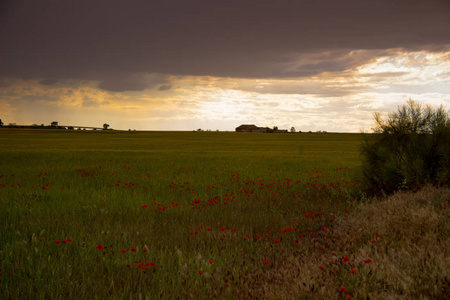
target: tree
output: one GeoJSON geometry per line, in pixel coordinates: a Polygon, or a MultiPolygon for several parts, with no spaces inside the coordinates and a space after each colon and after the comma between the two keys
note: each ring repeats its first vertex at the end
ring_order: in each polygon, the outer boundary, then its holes
{"type": "Polygon", "coordinates": [[[51,121],[51,127],[53,128],[57,128],[58,126],[58,122],[57,121],[53,121],[52,123],[51,121]]]}
{"type": "Polygon", "coordinates": [[[291,133],[295,133],[296,131],[295,127],[292,126],[290,130],[291,133]]]}
{"type": "Polygon", "coordinates": [[[0,118],[0,127],[3,127],[3,123],[4,124],[0,118]]]}
{"type": "Polygon", "coordinates": [[[103,130],[107,130],[110,125],[106,123],[104,123],[103,126],[103,130]]]}
{"type": "Polygon", "coordinates": [[[274,131],[278,130],[278,126],[273,126],[273,131],[274,131]]]}
{"type": "Polygon", "coordinates": [[[390,194],[401,188],[415,190],[425,184],[430,183],[436,185],[450,185],[450,120],[449,115],[442,106],[435,109],[429,106],[424,109],[421,105],[410,99],[407,104],[400,107],[397,112],[390,113],[387,119],[383,119],[379,113],[374,114],[375,125],[373,134],[365,136],[361,149],[363,160],[362,171],[364,187],[368,195],[375,195],[390,194]]]}

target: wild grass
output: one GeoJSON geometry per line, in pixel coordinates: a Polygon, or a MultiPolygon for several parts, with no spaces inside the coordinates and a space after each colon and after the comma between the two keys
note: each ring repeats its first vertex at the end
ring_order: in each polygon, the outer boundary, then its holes
{"type": "Polygon", "coordinates": [[[135,298],[154,299],[195,298],[290,298],[337,299],[352,296],[358,298],[437,298],[445,296],[448,290],[448,217],[449,191],[428,189],[418,194],[400,194],[383,201],[361,201],[358,177],[360,135],[338,134],[258,134],[171,132],[134,133],[122,132],[0,131],[0,217],[1,299],[30,298],[135,298]]]}

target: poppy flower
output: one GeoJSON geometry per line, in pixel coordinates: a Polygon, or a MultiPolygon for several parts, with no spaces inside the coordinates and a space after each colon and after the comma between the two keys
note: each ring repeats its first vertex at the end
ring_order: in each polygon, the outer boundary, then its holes
{"type": "Polygon", "coordinates": [[[124,253],[128,252],[126,251],[128,250],[123,249],[119,252],[124,253]]]}
{"type": "Polygon", "coordinates": [[[277,243],[279,242],[279,239],[275,239],[274,242],[277,243]]]}
{"type": "Polygon", "coordinates": [[[55,243],[58,243],[56,244],[60,243],[60,240],[55,240],[55,243]]]}
{"type": "Polygon", "coordinates": [[[102,244],[98,244],[96,248],[98,250],[102,250],[104,248],[102,244]]]}
{"type": "Polygon", "coordinates": [[[136,252],[136,248],[132,247],[134,248],[131,248],[132,253],[133,252],[136,252]]]}
{"type": "Polygon", "coordinates": [[[319,269],[323,270],[324,267],[321,265],[320,267],[319,265],[319,269]]]}
{"type": "Polygon", "coordinates": [[[267,264],[268,264],[268,260],[266,260],[262,263],[267,264]]]}
{"type": "Polygon", "coordinates": [[[199,274],[202,275],[203,273],[202,269],[201,271],[200,269],[199,274]]]}
{"type": "Polygon", "coordinates": [[[352,268],[350,272],[353,274],[356,274],[357,272],[357,271],[353,269],[352,268]]]}
{"type": "Polygon", "coordinates": [[[211,260],[209,260],[209,264],[212,264],[214,262],[211,260]]]}
{"type": "Polygon", "coordinates": [[[347,292],[347,289],[346,288],[342,286],[340,290],[338,291],[343,292],[347,292]]]}
{"type": "Polygon", "coordinates": [[[70,238],[68,238],[67,241],[71,242],[73,240],[70,238]]]}
{"type": "Polygon", "coordinates": [[[364,263],[370,263],[373,261],[370,259],[366,259],[368,260],[364,260],[364,263]]]}

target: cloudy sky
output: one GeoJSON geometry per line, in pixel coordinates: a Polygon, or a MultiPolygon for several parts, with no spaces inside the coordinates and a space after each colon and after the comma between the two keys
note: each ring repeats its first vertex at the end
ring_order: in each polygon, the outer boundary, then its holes
{"type": "Polygon", "coordinates": [[[116,129],[159,130],[180,130],[207,129],[231,130],[243,123],[307,131],[354,132],[371,129],[373,112],[387,113],[411,98],[425,104],[450,106],[450,0],[171,0],[2,0],[0,6],[0,117],[5,124],[49,124],[54,120],[63,125],[101,126],[106,122],[116,129]]]}

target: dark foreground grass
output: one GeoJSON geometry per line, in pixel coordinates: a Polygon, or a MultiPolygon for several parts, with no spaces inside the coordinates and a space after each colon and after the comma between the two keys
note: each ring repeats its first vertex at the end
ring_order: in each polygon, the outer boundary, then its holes
{"type": "Polygon", "coordinates": [[[150,133],[27,131],[0,131],[0,141],[5,145],[0,152],[0,217],[1,297],[6,298],[236,298],[299,298],[392,297],[441,297],[448,287],[448,258],[437,249],[448,249],[448,191],[424,191],[426,195],[409,202],[407,195],[398,196],[400,200],[370,204],[360,202],[358,189],[359,135],[323,134],[292,134],[178,133],[150,133]],[[412,272],[402,280],[397,277],[412,272]]]}

